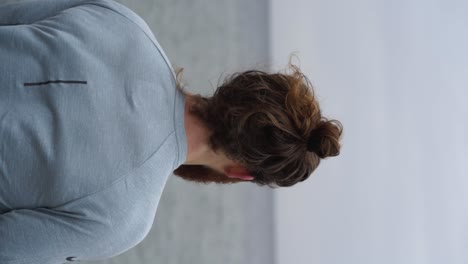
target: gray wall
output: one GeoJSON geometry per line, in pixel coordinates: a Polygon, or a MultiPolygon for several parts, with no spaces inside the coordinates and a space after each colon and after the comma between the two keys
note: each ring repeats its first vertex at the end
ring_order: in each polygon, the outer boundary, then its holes
{"type": "Polygon", "coordinates": [[[277,244],[277,264],[468,264],[468,63],[468,0],[288,0],[272,0],[271,37],[273,62],[280,65],[292,50],[298,50],[304,70],[314,84],[325,115],[342,121],[345,127],[341,156],[323,161],[319,168],[308,181],[297,187],[275,191],[277,244]]]}
{"type": "MultiPolygon", "coordinates": [[[[162,196],[152,229],[144,241],[131,250],[111,259],[94,263],[126,263],[139,264],[150,263],[179,264],[185,263],[202,264],[249,264],[273,264],[273,221],[272,190],[245,183],[229,186],[201,185],[185,182],[173,176],[168,182],[162,196]]],[[[268,2],[264,0],[257,1],[241,0],[157,0],[133,1],[119,1],[131,8],[147,22],[174,66],[185,67],[184,79],[188,84],[189,91],[206,95],[212,94],[220,77],[233,72],[249,68],[268,69],[269,58],[268,27],[268,2]]]]}

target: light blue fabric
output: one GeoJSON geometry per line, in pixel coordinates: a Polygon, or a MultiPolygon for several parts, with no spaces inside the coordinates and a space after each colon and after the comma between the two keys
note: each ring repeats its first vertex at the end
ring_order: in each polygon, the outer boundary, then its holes
{"type": "Polygon", "coordinates": [[[161,194],[168,178],[176,168],[185,161],[187,153],[184,123],[184,96],[175,89],[174,73],[167,58],[146,23],[133,12],[119,3],[108,0],[22,0],[16,1],[0,1],[0,264],[62,263],[75,260],[98,260],[116,256],[133,247],[143,240],[152,226],[161,194]]]}

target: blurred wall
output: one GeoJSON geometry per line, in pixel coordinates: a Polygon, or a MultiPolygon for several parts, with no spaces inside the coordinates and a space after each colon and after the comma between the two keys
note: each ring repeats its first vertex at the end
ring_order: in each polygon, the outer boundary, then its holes
{"type": "Polygon", "coordinates": [[[307,181],[296,186],[275,191],[275,208],[276,252],[277,264],[361,264],[370,263],[389,264],[468,263],[468,140],[468,51],[468,2],[463,0],[352,0],[272,0],[270,14],[271,31],[270,38],[273,67],[278,70],[285,66],[289,52],[299,51],[300,65],[315,87],[324,116],[340,120],[344,126],[343,148],[339,157],[325,160],[307,181]]]}

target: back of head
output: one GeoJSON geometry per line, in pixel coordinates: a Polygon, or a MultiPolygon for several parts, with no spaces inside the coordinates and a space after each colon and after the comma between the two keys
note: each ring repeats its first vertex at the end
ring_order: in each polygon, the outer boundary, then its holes
{"type": "Polygon", "coordinates": [[[242,164],[255,178],[254,182],[259,185],[275,185],[283,187],[291,186],[308,178],[317,167],[322,159],[332,156],[337,156],[340,151],[340,140],[343,128],[340,122],[336,120],[329,120],[321,115],[321,111],[310,82],[297,66],[289,64],[290,73],[272,73],[256,70],[235,73],[227,78],[211,97],[193,96],[196,102],[191,112],[199,117],[212,132],[209,143],[214,151],[221,150],[229,158],[242,164]]]}

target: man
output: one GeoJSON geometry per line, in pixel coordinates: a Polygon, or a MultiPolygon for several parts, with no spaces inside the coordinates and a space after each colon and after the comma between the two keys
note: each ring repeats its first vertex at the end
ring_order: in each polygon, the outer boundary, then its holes
{"type": "Polygon", "coordinates": [[[170,62],[149,28],[141,18],[123,5],[110,0],[16,0],[0,1],[0,263],[62,263],[68,261],[106,259],[120,254],[140,243],[150,231],[163,189],[169,176],[175,174],[190,181],[223,183],[250,182],[288,186],[307,178],[322,157],[338,155],[340,127],[323,120],[307,85],[299,75],[270,75],[259,72],[246,72],[227,82],[213,97],[207,98],[186,93],[179,86],[170,62]],[[284,108],[285,98],[291,101],[284,108]]]}

